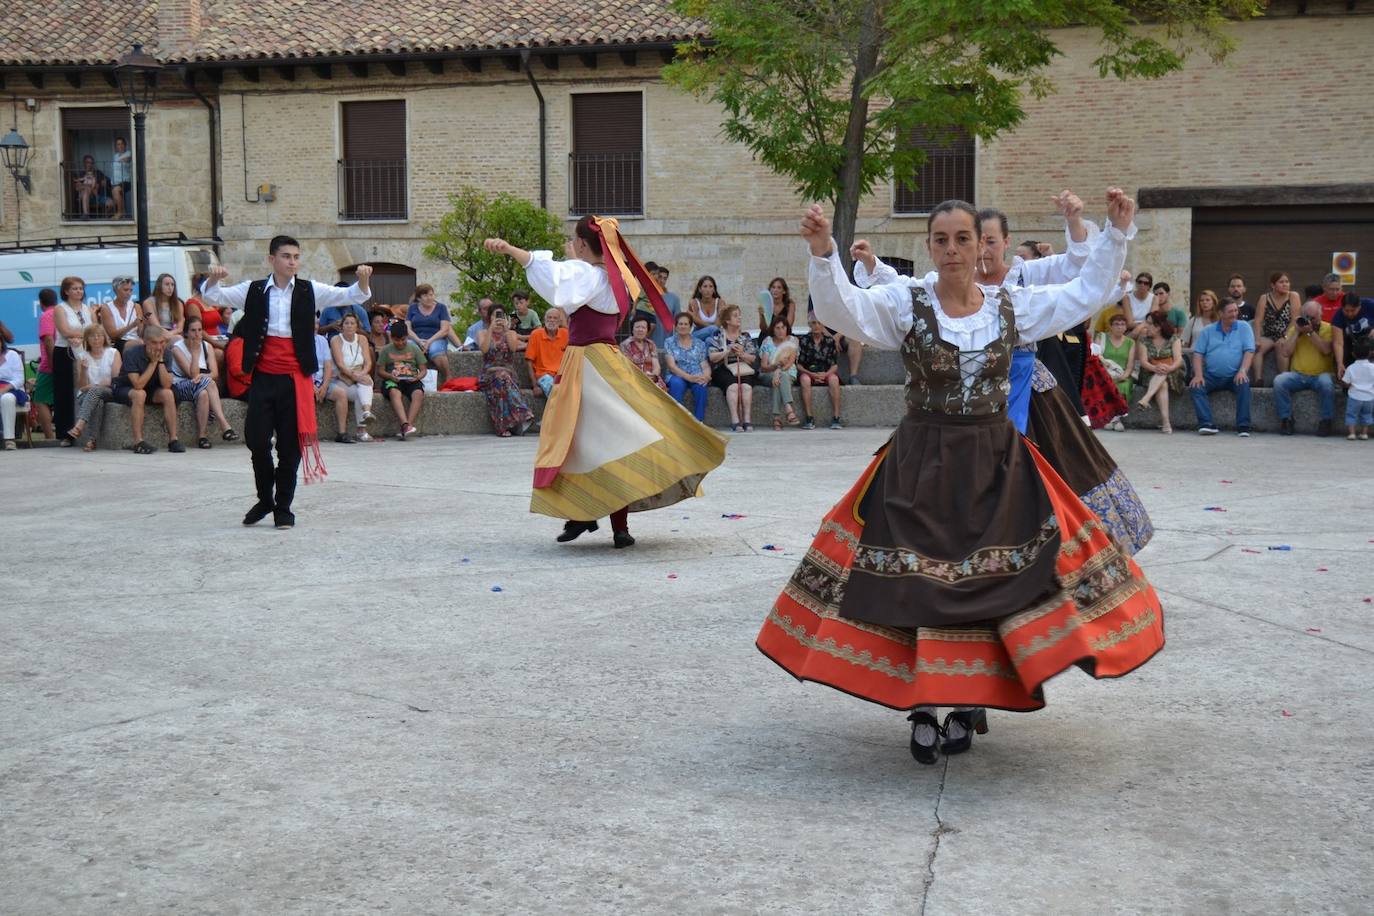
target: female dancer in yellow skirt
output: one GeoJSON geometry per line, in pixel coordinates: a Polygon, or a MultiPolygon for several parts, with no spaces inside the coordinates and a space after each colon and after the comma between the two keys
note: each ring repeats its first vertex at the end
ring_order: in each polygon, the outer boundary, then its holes
{"type": "Polygon", "coordinates": [[[926,242],[938,275],[911,288],[891,283],[866,290],[850,285],[819,207],[811,208],[801,226],[812,251],[808,284],[818,319],[847,336],[878,347],[900,350],[909,373],[906,417],[852,488],[823,520],[819,533],[762,626],[756,645],[768,656],[799,679],[817,681],[891,708],[912,711],[911,753],[923,764],[970,748],[973,733],[987,731],[986,707],[1029,711],[1044,706],[1042,684],[1075,664],[1097,678],[1121,676],[1150,659],[1163,645],[1162,611],[1156,594],[1125,550],[1007,417],[1012,347],[1071,327],[1089,316],[1117,283],[1136,206],[1118,188],[1107,192],[1111,224],[1095,242],[1078,278],[1064,285],[1014,289],[979,287],[974,276],[981,232],[977,211],[963,201],[949,201],[934,208],[926,242]],[[934,714],[937,706],[956,707],[941,724],[934,714]]]}
{"type": "Polygon", "coordinates": [[[613,335],[643,290],[667,327],[672,323],[660,290],[619,233],[616,219],[582,217],[565,249],[567,260],[555,262],[550,251],[524,251],[501,239],[487,239],[486,249],[511,257],[524,267],[531,287],[550,304],[564,309],[569,317],[569,342],[544,413],[535,465],[531,512],[568,520],[557,540],[565,543],[598,528],[598,518],[610,515],[616,549],[636,543],[628,531],[628,513],[663,507],[702,493],[699,482],[724,460],[725,438],[700,423],[622,354],[613,335]]]}

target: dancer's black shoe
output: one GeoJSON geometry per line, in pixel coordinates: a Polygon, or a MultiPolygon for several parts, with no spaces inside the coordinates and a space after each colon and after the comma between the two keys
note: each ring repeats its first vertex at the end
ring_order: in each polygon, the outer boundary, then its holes
{"type": "Polygon", "coordinates": [[[636,542],[627,530],[623,531],[613,531],[614,548],[618,549],[633,546],[636,542]]]}
{"type": "Polygon", "coordinates": [[[253,505],[243,518],[242,524],[246,526],[254,525],[262,520],[272,513],[274,508],[272,503],[259,501],[253,505]]]}
{"type": "Polygon", "coordinates": [[[988,730],[986,710],[981,707],[970,710],[954,711],[948,714],[941,730],[946,736],[941,745],[942,752],[948,756],[968,751],[971,747],[973,733],[986,734],[988,730]]]}
{"type": "Polygon", "coordinates": [[[282,530],[293,528],[295,523],[295,517],[293,513],[286,509],[276,508],[273,513],[275,528],[282,530]]]}
{"type": "Polygon", "coordinates": [[[941,729],[935,717],[927,712],[919,710],[912,712],[908,718],[912,723],[912,733],[910,747],[912,755],[918,762],[928,765],[935,764],[938,760],[940,749],[941,729]],[[917,733],[920,726],[927,726],[934,731],[930,743],[919,741],[917,733]]]}
{"type": "Polygon", "coordinates": [[[562,543],[573,541],[583,533],[592,532],[598,530],[598,523],[594,520],[589,522],[575,521],[571,520],[566,522],[562,533],[556,537],[556,541],[562,543]]]}

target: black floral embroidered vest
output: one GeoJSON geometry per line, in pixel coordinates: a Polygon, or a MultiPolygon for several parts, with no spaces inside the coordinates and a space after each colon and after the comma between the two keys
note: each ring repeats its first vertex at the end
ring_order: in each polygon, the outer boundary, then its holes
{"type": "Polygon", "coordinates": [[[1006,413],[1010,386],[1011,349],[1016,337],[1014,311],[1010,297],[1003,289],[998,292],[998,337],[981,350],[962,352],[939,336],[938,319],[925,289],[919,286],[912,289],[913,324],[902,345],[901,352],[908,376],[906,396],[909,411],[969,416],[988,416],[1006,413]],[[964,374],[971,375],[971,382],[965,383],[964,374]]]}

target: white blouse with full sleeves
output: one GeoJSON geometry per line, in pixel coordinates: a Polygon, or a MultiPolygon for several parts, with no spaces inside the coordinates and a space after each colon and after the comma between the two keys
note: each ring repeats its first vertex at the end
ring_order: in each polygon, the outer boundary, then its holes
{"type": "MultiPolygon", "coordinates": [[[[1078,277],[1064,284],[1003,288],[1013,303],[1019,343],[1032,343],[1072,327],[1092,316],[1117,286],[1126,255],[1127,239],[1135,234],[1134,224],[1126,233],[1110,226],[1098,235],[1078,277]]],[[[817,317],[822,323],[851,338],[881,349],[899,349],[913,323],[910,286],[905,283],[883,285],[864,290],[849,282],[832,240],[830,257],[810,257],[808,272],[809,288],[817,317]]],[[[941,339],[965,351],[983,348],[998,335],[996,290],[986,290],[982,307],[971,315],[953,318],[946,315],[939,302],[932,276],[911,283],[925,288],[937,317],[941,339]]]]}
{"type": "MultiPolygon", "coordinates": [[[[1099,227],[1091,221],[1084,220],[1088,236],[1081,242],[1074,241],[1065,227],[1066,252],[1027,262],[1019,256],[1015,256],[1007,274],[1002,282],[1002,286],[1025,286],[1068,283],[1078,275],[1087,260],[1093,244],[1100,233],[1099,227]]],[[[903,283],[909,287],[916,285],[918,280],[898,274],[894,268],[878,259],[871,275],[862,262],[854,263],[854,283],[862,288],[891,283],[903,283]]],[[[936,273],[930,272],[925,278],[933,284],[936,273]]]]}
{"type": "Polygon", "coordinates": [[[550,303],[570,314],[574,311],[585,306],[603,314],[617,314],[619,310],[604,268],[579,260],[554,261],[552,252],[548,250],[531,251],[531,260],[524,270],[533,290],[550,303]]]}

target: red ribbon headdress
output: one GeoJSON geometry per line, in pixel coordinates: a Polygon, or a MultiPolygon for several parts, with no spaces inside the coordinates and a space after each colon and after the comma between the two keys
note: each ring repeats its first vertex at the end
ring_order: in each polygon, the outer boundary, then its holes
{"type": "Polygon", "coordinates": [[[617,219],[592,216],[589,222],[590,227],[601,239],[607,275],[623,321],[643,291],[653,307],[662,327],[671,328],[675,319],[662,298],[662,290],[619,232],[619,225],[617,219]]]}

